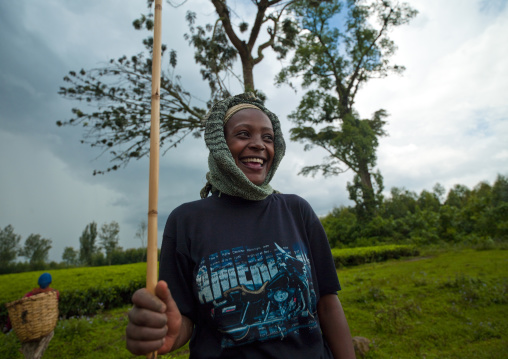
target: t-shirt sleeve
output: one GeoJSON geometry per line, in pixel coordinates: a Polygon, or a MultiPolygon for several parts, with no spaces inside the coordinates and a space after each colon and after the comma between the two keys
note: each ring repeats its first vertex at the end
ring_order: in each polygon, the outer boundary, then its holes
{"type": "Polygon", "coordinates": [[[305,218],[310,250],[317,279],[320,296],[328,294],[335,294],[341,289],[335,265],[328,240],[324,229],[319,219],[308,202],[302,199],[303,205],[304,218],[305,218]]]}
{"type": "Polygon", "coordinates": [[[197,311],[192,288],[192,279],[193,267],[190,255],[184,238],[180,238],[178,228],[177,214],[174,211],[169,217],[164,231],[159,264],[159,279],[166,281],[173,297],[181,313],[189,318],[195,323],[197,318],[195,318],[197,311]]]}

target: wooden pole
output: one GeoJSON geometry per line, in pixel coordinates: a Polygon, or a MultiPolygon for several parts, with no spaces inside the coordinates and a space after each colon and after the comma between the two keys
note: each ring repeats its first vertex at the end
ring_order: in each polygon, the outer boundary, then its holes
{"type": "MultiPolygon", "coordinates": [[[[155,289],[157,282],[158,252],[157,243],[158,229],[157,231],[158,201],[159,163],[160,131],[160,88],[161,66],[161,24],[162,0],[155,0],[154,15],[154,31],[153,42],[152,75],[151,108],[151,118],[149,176],[149,194],[147,236],[147,267],[146,288],[150,293],[155,294],[155,289]]],[[[156,351],[147,355],[148,358],[157,358],[157,353],[156,351]]]]}

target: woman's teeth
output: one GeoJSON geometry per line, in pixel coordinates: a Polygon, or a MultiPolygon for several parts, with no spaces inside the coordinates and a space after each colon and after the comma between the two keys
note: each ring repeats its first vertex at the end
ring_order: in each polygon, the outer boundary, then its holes
{"type": "Polygon", "coordinates": [[[262,159],[258,158],[245,158],[247,159],[243,159],[242,162],[247,163],[251,162],[258,163],[262,165],[264,161],[262,159]]]}

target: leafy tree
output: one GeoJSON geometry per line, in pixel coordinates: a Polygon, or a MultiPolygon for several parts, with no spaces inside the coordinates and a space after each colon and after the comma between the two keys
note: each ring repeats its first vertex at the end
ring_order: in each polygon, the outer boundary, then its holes
{"type": "Polygon", "coordinates": [[[439,197],[434,193],[430,192],[426,190],[422,190],[417,201],[417,204],[420,209],[425,210],[425,209],[434,211],[435,212],[439,212],[439,209],[441,205],[439,199],[439,197]]]}
{"type": "Polygon", "coordinates": [[[120,230],[118,222],[114,221],[108,224],[104,223],[101,227],[101,231],[99,235],[101,246],[104,250],[106,255],[106,259],[108,260],[108,264],[111,265],[111,261],[112,255],[115,250],[120,249],[118,245],[119,239],[119,232],[120,230]]]}
{"type": "MultiPolygon", "coordinates": [[[[145,253],[146,252],[146,248],[147,230],[147,222],[144,220],[139,223],[135,236],[136,238],[140,239],[141,243],[141,247],[145,249],[145,253]]],[[[145,256],[143,255],[141,259],[142,262],[145,258],[145,256]]]]}
{"type": "Polygon", "coordinates": [[[49,251],[52,247],[51,245],[52,241],[49,239],[42,238],[40,234],[30,234],[26,240],[23,247],[19,250],[19,255],[27,258],[30,264],[38,264],[45,263],[48,259],[49,251]]]}
{"type": "Polygon", "coordinates": [[[321,220],[331,246],[362,246],[383,243],[410,243],[422,245],[449,243],[449,244],[462,243],[478,249],[487,249],[504,242],[508,239],[508,197],[502,194],[508,192],[508,182],[505,177],[499,175],[494,185],[481,181],[471,190],[463,185],[456,185],[449,191],[445,203],[440,203],[446,190],[440,185],[435,185],[432,192],[423,189],[419,195],[403,188],[391,188],[391,194],[385,198],[377,214],[367,221],[359,222],[357,212],[350,207],[335,208],[321,220]]]}
{"type": "Polygon", "coordinates": [[[135,237],[138,238],[141,242],[141,244],[143,248],[146,247],[147,226],[147,222],[144,220],[138,224],[137,232],[136,230],[135,237]]]}
{"type": "Polygon", "coordinates": [[[497,177],[495,182],[492,188],[492,204],[496,207],[504,203],[508,203],[508,176],[504,176],[499,174],[497,177]]]}
{"type": "Polygon", "coordinates": [[[79,240],[80,240],[80,245],[79,260],[83,265],[91,266],[93,262],[93,256],[97,251],[96,241],[97,235],[97,226],[96,222],[92,222],[87,225],[83,231],[81,236],[79,240]]]}
{"type": "MultiPolygon", "coordinates": [[[[69,125],[82,126],[84,130],[82,142],[101,149],[102,153],[109,152],[113,165],[105,171],[115,170],[128,164],[131,159],[139,159],[149,154],[151,98],[151,75],[153,38],[151,36],[143,41],[145,52],[110,60],[108,65],[89,70],[70,71],[63,79],[69,85],[60,88],[59,94],[67,98],[80,101],[90,105],[88,110],[82,107],[72,109],[73,117],[66,121],[57,121],[58,126],[69,125]]],[[[282,59],[293,46],[297,32],[292,20],[284,16],[289,5],[295,1],[271,0],[258,0],[252,2],[254,18],[252,24],[242,21],[236,26],[234,14],[225,0],[211,0],[218,17],[214,25],[196,26],[196,14],[190,11],[186,16],[190,32],[184,36],[195,49],[195,60],[200,65],[203,79],[208,82],[211,93],[207,106],[216,100],[230,95],[225,80],[231,76],[239,80],[245,90],[255,92],[253,68],[263,60],[265,51],[270,48],[282,59]],[[233,72],[233,66],[238,57],[242,63],[242,78],[233,72]],[[266,41],[260,40],[261,29],[266,31],[266,41]]],[[[175,50],[169,50],[169,66],[161,71],[160,108],[160,146],[166,151],[176,146],[191,133],[198,136],[203,129],[203,120],[207,107],[192,105],[193,96],[184,89],[180,76],[176,75],[177,55],[175,50]]],[[[137,29],[153,30],[152,0],[148,0],[149,13],[135,20],[132,25],[137,29]]],[[[163,44],[162,49],[163,56],[168,48],[163,44]]],[[[106,172],[97,169],[94,174],[106,172]]]]}
{"type": "Polygon", "coordinates": [[[491,212],[492,224],[490,228],[494,231],[493,236],[494,237],[506,240],[508,237],[508,176],[497,175],[498,176],[492,188],[492,207],[491,212]]]}
{"type": "Polygon", "coordinates": [[[289,65],[280,72],[277,78],[277,84],[292,84],[290,79],[297,78],[301,80],[303,88],[308,89],[297,108],[289,117],[296,125],[291,131],[291,139],[306,144],[305,151],[317,146],[323,148],[328,154],[324,163],[305,167],[299,173],[305,175],[321,172],[324,176],[337,175],[351,169],[355,174],[355,179],[348,186],[351,199],[355,201],[360,219],[372,217],[381,199],[382,178],[380,173],[374,171],[377,159],[376,152],[379,137],[386,135],[384,128],[387,114],[383,109],[376,111],[370,119],[362,119],[354,107],[355,99],[359,89],[369,80],[384,77],[393,72],[400,73],[405,69],[401,66],[391,65],[389,60],[397,47],[387,34],[395,27],[408,23],[418,13],[405,3],[395,4],[388,0],[356,1],[321,1],[318,6],[309,6],[304,2],[296,2],[291,9],[300,21],[301,31],[295,53],[289,65]],[[378,23],[377,28],[369,22],[375,18],[378,23]],[[342,18],[342,24],[337,26],[342,18]]]}
{"type": "Polygon", "coordinates": [[[407,190],[402,188],[393,187],[390,192],[391,196],[384,201],[384,208],[383,212],[386,217],[390,217],[396,219],[401,218],[405,216],[409,213],[414,213],[416,210],[417,201],[417,197],[416,193],[407,190]]]}
{"type": "Polygon", "coordinates": [[[3,229],[0,228],[0,267],[4,267],[10,264],[14,259],[15,261],[19,248],[19,243],[21,239],[21,236],[14,233],[14,229],[12,225],[9,224],[3,229]]]}
{"type": "Polygon", "coordinates": [[[124,250],[118,249],[113,252],[111,260],[111,264],[114,265],[133,263],[144,262],[146,255],[146,248],[131,248],[124,250]]]}
{"type": "Polygon", "coordinates": [[[213,27],[207,24],[206,29],[212,35],[207,38],[202,28],[195,32],[192,26],[193,22],[189,21],[192,37],[187,37],[196,49],[196,61],[203,66],[203,78],[208,80],[213,93],[214,88],[210,82],[221,84],[220,73],[226,71],[232,72],[233,59],[236,53],[241,59],[243,79],[243,86],[245,91],[255,92],[253,68],[263,60],[265,49],[270,48],[277,53],[279,59],[284,58],[289,50],[294,46],[297,32],[294,22],[289,18],[282,18],[286,8],[295,1],[269,0],[257,0],[252,2],[256,9],[256,15],[247,37],[242,39],[241,34],[247,32],[249,28],[249,24],[243,21],[238,26],[236,31],[232,21],[231,13],[226,0],[211,0],[216,10],[221,25],[218,29],[217,24],[213,27]],[[256,43],[259,39],[261,28],[266,23],[267,39],[256,47],[256,43]],[[223,61],[224,52],[219,51],[223,49],[217,45],[217,40],[224,45],[224,49],[229,50],[229,56],[223,61]],[[214,36],[222,34],[226,35],[231,45],[227,45],[226,37],[214,36]],[[270,7],[275,11],[269,12],[270,7]]]}
{"type": "Polygon", "coordinates": [[[445,192],[446,192],[444,187],[439,183],[436,183],[433,188],[433,192],[434,196],[438,199],[439,203],[443,203],[443,200],[445,192]]]}
{"type": "Polygon", "coordinates": [[[76,265],[78,262],[78,255],[79,257],[78,251],[77,251],[72,247],[65,247],[62,255],[62,259],[67,265],[72,266],[76,265]]]}
{"type": "Polygon", "coordinates": [[[439,213],[439,237],[443,240],[447,242],[452,242],[452,243],[457,241],[461,230],[460,211],[457,207],[445,204],[440,207],[439,213]]]}
{"type": "Polygon", "coordinates": [[[467,186],[459,184],[456,184],[448,193],[445,203],[447,205],[456,207],[460,208],[465,206],[471,194],[471,190],[467,186]]]}
{"type": "Polygon", "coordinates": [[[356,224],[356,217],[353,211],[347,207],[342,206],[338,208],[335,208],[326,216],[320,219],[323,226],[326,232],[329,243],[331,247],[341,247],[345,245],[349,245],[352,243],[351,232],[356,224]]]}

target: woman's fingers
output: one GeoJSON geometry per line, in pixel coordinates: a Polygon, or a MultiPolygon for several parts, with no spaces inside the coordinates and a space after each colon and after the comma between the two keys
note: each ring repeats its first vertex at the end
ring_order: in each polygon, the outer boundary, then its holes
{"type": "Polygon", "coordinates": [[[126,346],[129,351],[137,355],[141,355],[156,351],[164,345],[165,338],[168,329],[167,325],[166,304],[157,297],[143,288],[135,292],[132,298],[134,307],[128,312],[129,322],[126,328],[126,346]]]}
{"type": "Polygon", "coordinates": [[[164,302],[156,296],[150,293],[146,288],[143,288],[138,290],[133,294],[132,299],[133,304],[138,307],[143,308],[157,312],[164,313],[166,310],[166,306],[164,302]]]}
{"type": "Polygon", "coordinates": [[[132,353],[136,355],[144,355],[148,353],[154,352],[163,346],[164,342],[164,338],[152,341],[144,341],[128,340],[126,344],[127,349],[132,353]]]}
{"type": "Polygon", "coordinates": [[[132,297],[132,301],[135,306],[128,312],[129,322],[126,329],[126,341],[127,349],[134,354],[141,355],[155,351],[168,352],[173,346],[178,337],[182,321],[182,317],[175,302],[172,297],[167,285],[164,281],[159,281],[155,289],[156,296],[152,294],[144,288],[137,290],[132,297]]]}
{"type": "Polygon", "coordinates": [[[139,326],[131,322],[129,322],[126,329],[126,334],[130,339],[138,341],[154,341],[159,340],[165,336],[167,331],[167,326],[156,328],[149,327],[145,326],[139,326]]]}
{"type": "Polygon", "coordinates": [[[147,327],[152,328],[162,328],[166,326],[167,322],[167,318],[166,314],[134,306],[128,313],[129,322],[137,326],[147,327]]]}

